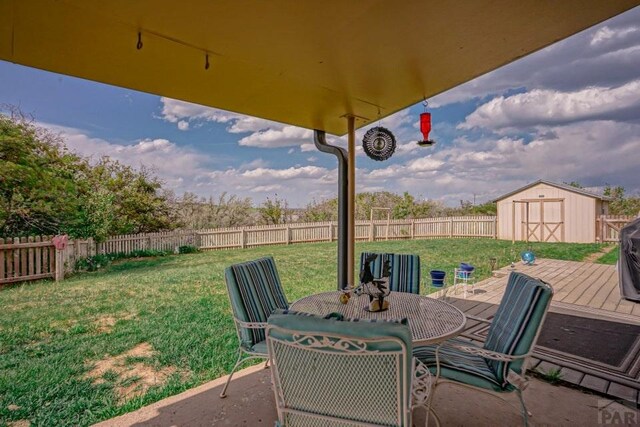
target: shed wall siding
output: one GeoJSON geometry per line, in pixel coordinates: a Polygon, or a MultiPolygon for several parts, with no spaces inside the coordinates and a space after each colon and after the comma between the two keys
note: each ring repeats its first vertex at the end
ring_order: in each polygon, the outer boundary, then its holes
{"type": "MultiPolygon", "coordinates": [[[[564,199],[565,242],[591,243],[596,241],[595,226],[596,215],[601,206],[596,199],[542,183],[501,200],[497,203],[498,223],[498,239],[512,240],[513,210],[513,201],[552,199],[564,199]]],[[[516,203],[515,222],[515,240],[526,240],[526,234],[521,225],[526,217],[524,205],[516,203]]],[[[545,221],[560,221],[561,213],[559,203],[549,203],[545,204],[545,221]]],[[[530,214],[530,222],[539,221],[539,211],[537,207],[530,214]]],[[[545,237],[549,232],[545,230],[545,237]]]]}

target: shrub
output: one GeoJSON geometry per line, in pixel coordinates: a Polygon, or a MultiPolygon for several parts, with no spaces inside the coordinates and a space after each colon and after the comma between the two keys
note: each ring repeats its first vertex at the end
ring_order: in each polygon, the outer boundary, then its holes
{"type": "Polygon", "coordinates": [[[199,252],[199,249],[197,247],[190,245],[183,245],[185,246],[180,246],[178,249],[178,253],[181,254],[188,254],[195,253],[199,252]]]}
{"type": "Polygon", "coordinates": [[[114,261],[129,258],[134,258],[153,257],[166,256],[172,254],[172,251],[167,251],[147,249],[140,250],[135,250],[129,253],[122,252],[103,254],[99,254],[77,260],[75,266],[75,271],[95,271],[101,268],[103,268],[109,265],[114,261]]]}

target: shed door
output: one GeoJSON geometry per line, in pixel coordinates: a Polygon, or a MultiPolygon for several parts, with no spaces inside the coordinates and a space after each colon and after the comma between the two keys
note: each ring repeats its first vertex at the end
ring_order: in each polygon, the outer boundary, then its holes
{"type": "Polygon", "coordinates": [[[564,219],[564,199],[536,199],[532,200],[522,200],[522,233],[526,241],[551,242],[564,242],[565,238],[564,219]]]}

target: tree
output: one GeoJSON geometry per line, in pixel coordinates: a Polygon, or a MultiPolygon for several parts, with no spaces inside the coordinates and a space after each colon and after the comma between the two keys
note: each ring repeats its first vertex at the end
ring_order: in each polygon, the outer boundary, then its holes
{"type": "Polygon", "coordinates": [[[101,159],[93,166],[89,160],[69,151],[60,137],[45,129],[35,126],[32,119],[26,117],[14,109],[9,108],[10,115],[0,115],[0,234],[6,236],[65,233],[80,238],[93,237],[100,240],[114,234],[148,232],[174,228],[175,222],[162,191],[162,182],[144,167],[137,170],[106,157],[101,159]]]}
{"type": "Polygon", "coordinates": [[[178,226],[194,229],[226,227],[232,227],[250,225],[254,225],[258,220],[250,198],[240,198],[234,195],[229,195],[224,191],[216,200],[212,196],[208,199],[198,197],[195,193],[185,192],[181,198],[176,199],[171,202],[172,207],[178,226]]]}
{"type": "Polygon", "coordinates": [[[51,133],[33,125],[32,120],[12,109],[10,116],[0,114],[0,233],[5,236],[18,236],[32,234],[53,234],[78,227],[78,214],[82,201],[80,197],[84,183],[79,177],[79,172],[87,167],[86,161],[65,149],[60,139],[51,133]]]}
{"type": "Polygon", "coordinates": [[[318,202],[315,199],[306,206],[302,212],[300,217],[303,222],[313,222],[336,221],[338,213],[338,201],[336,197],[332,199],[318,202]]]}
{"type": "Polygon", "coordinates": [[[142,167],[138,170],[107,157],[103,157],[88,172],[87,176],[92,192],[111,193],[116,219],[111,228],[111,234],[127,234],[151,232],[175,228],[176,221],[172,211],[162,191],[162,182],[152,174],[149,169],[142,167]]]}
{"type": "Polygon", "coordinates": [[[263,222],[266,224],[278,224],[285,223],[289,220],[288,204],[286,200],[278,198],[276,193],[273,200],[267,197],[267,199],[258,209],[262,217],[263,222]]]}
{"type": "Polygon", "coordinates": [[[604,195],[612,198],[613,199],[609,204],[609,212],[614,215],[640,215],[640,196],[633,196],[625,197],[625,189],[621,186],[612,187],[607,185],[604,191],[604,195]]]}
{"type": "Polygon", "coordinates": [[[570,182],[564,182],[564,184],[577,188],[582,189],[585,187],[578,182],[576,181],[572,181],[570,182]]]}

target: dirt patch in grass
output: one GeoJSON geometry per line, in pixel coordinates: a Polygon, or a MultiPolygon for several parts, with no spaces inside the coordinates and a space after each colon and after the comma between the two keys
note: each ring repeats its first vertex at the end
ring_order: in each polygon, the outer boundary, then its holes
{"type": "Polygon", "coordinates": [[[600,252],[595,252],[590,254],[583,259],[583,262],[588,262],[593,263],[604,255],[610,252],[617,247],[614,245],[610,245],[601,247],[600,252]]]}
{"type": "Polygon", "coordinates": [[[30,427],[31,425],[30,421],[28,420],[26,420],[22,419],[24,420],[10,421],[7,424],[8,427],[30,427]]]}
{"type": "Polygon", "coordinates": [[[105,375],[115,376],[115,392],[120,402],[122,403],[134,397],[144,395],[150,387],[163,384],[171,375],[177,371],[175,367],[163,367],[159,368],[151,365],[149,359],[155,354],[151,345],[147,343],[142,343],[117,356],[111,356],[93,363],[92,369],[86,374],[85,378],[92,379],[94,384],[106,383],[105,375]]]}
{"type": "Polygon", "coordinates": [[[122,316],[113,315],[109,315],[101,316],[96,319],[94,323],[95,324],[97,333],[110,333],[118,320],[128,320],[137,316],[134,314],[130,314],[122,316]]]}

